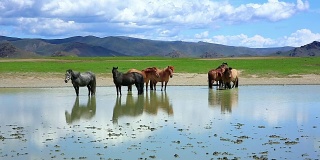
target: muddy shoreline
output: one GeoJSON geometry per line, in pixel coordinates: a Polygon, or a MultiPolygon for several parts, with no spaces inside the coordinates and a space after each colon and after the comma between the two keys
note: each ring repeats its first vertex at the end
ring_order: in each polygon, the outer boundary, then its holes
{"type": "MultiPolygon", "coordinates": [[[[70,82],[65,84],[64,79],[64,74],[51,74],[47,73],[35,74],[15,74],[8,73],[0,75],[0,88],[34,88],[57,87],[69,87],[73,85],[70,82]]],[[[271,78],[253,76],[249,77],[239,77],[239,86],[244,85],[320,85],[320,75],[294,75],[283,78],[271,77],[271,78]]],[[[179,73],[175,73],[173,77],[169,81],[168,85],[181,86],[207,86],[207,74],[179,73]]],[[[97,86],[114,86],[111,74],[97,74],[97,86]]],[[[160,83],[157,84],[160,85],[160,83]]]]}

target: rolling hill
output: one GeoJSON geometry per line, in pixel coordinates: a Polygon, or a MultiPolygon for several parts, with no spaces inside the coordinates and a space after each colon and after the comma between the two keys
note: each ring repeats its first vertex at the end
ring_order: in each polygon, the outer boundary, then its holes
{"type": "Polygon", "coordinates": [[[278,52],[274,55],[286,56],[297,57],[307,57],[320,56],[320,42],[316,41],[313,42],[300,47],[295,48],[291,50],[284,52],[278,52]]]}
{"type": "Polygon", "coordinates": [[[21,52],[30,53],[40,56],[78,56],[82,57],[105,56],[153,56],[176,57],[195,57],[204,58],[227,57],[259,56],[319,56],[320,50],[319,42],[313,42],[313,44],[309,44],[298,48],[290,47],[262,48],[253,48],[229,46],[211,43],[201,42],[168,41],[161,41],[119,36],[113,36],[101,38],[93,36],[78,36],[61,39],[37,39],[19,38],[0,36],[0,44],[11,44],[16,49],[17,57],[21,52]]]}

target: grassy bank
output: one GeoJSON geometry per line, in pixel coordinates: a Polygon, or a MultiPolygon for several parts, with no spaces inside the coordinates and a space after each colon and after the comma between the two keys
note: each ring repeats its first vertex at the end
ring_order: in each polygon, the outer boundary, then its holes
{"type": "Polygon", "coordinates": [[[210,59],[180,58],[172,59],[174,58],[150,57],[97,57],[91,58],[67,57],[59,58],[27,59],[0,59],[0,73],[26,73],[30,72],[35,73],[58,73],[65,72],[66,69],[71,69],[82,72],[89,70],[98,74],[105,73],[111,73],[112,66],[118,66],[120,71],[126,72],[130,68],[142,69],[153,66],[163,68],[169,65],[175,66],[175,72],[182,73],[207,73],[210,69],[214,69],[223,62],[227,62],[229,66],[242,71],[242,76],[251,75],[255,75],[265,77],[273,76],[280,77],[296,74],[300,75],[303,74],[320,74],[320,57],[295,58],[285,57],[264,57],[232,58],[210,59]]]}

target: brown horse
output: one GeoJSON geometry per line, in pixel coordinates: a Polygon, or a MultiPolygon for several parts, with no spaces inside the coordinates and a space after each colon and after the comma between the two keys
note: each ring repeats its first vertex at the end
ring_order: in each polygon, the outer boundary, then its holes
{"type": "Polygon", "coordinates": [[[238,87],[239,75],[238,71],[237,70],[230,67],[231,68],[226,68],[223,74],[222,79],[225,84],[225,89],[228,89],[226,88],[230,89],[236,87],[236,88],[238,87]],[[231,88],[231,82],[233,82],[233,86],[231,88]]]}
{"type": "Polygon", "coordinates": [[[172,78],[174,70],[174,67],[172,66],[167,66],[166,68],[162,69],[155,68],[157,69],[157,74],[159,75],[158,79],[157,77],[153,77],[150,81],[151,81],[150,85],[150,89],[153,90],[153,89],[156,90],[156,86],[157,82],[161,82],[161,91],[163,91],[163,86],[165,82],[165,86],[164,91],[166,91],[167,84],[169,80],[169,78],[172,78]]]}
{"type": "Polygon", "coordinates": [[[208,84],[209,88],[213,88],[212,87],[214,83],[215,81],[216,83],[216,85],[220,87],[223,86],[222,76],[226,68],[228,68],[228,64],[225,62],[222,63],[222,64],[215,69],[210,70],[208,73],[208,84]]]}
{"type": "MultiPolygon", "coordinates": [[[[134,72],[142,74],[144,79],[144,83],[146,83],[146,92],[148,89],[148,85],[151,78],[152,80],[155,76],[155,78],[159,78],[160,77],[158,73],[157,74],[157,70],[156,67],[151,67],[147,68],[143,70],[132,69],[128,70],[127,74],[128,73],[130,73],[134,72]]],[[[132,91],[132,86],[128,86],[128,91],[132,91]]]]}

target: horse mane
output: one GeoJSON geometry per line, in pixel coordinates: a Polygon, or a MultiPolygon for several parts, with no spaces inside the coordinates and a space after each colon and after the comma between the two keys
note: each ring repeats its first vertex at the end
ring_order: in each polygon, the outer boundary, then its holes
{"type": "Polygon", "coordinates": [[[156,68],[154,67],[149,67],[141,71],[148,72],[148,73],[151,72],[156,72],[156,68]]]}
{"type": "Polygon", "coordinates": [[[72,76],[75,77],[79,77],[80,76],[80,72],[72,72],[72,76]]]}
{"type": "Polygon", "coordinates": [[[72,77],[79,77],[80,76],[80,72],[73,71],[72,69],[69,69],[65,71],[69,73],[70,73],[72,77]]]}
{"type": "Polygon", "coordinates": [[[174,69],[174,66],[168,66],[167,69],[171,69],[173,73],[174,69]]]}

